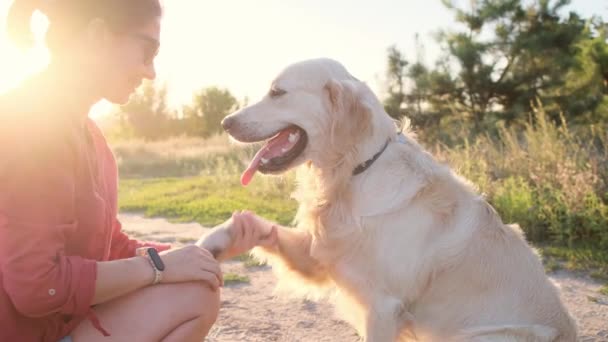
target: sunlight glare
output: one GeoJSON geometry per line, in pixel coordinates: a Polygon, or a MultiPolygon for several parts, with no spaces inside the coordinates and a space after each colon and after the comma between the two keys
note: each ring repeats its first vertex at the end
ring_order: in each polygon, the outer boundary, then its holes
{"type": "Polygon", "coordinates": [[[44,15],[37,11],[32,18],[32,29],[35,39],[35,45],[31,50],[24,52],[13,46],[6,35],[4,29],[0,35],[0,49],[2,57],[2,63],[0,63],[0,93],[5,92],[15,87],[26,78],[30,75],[43,69],[48,63],[49,59],[49,55],[47,50],[43,43],[44,34],[48,25],[48,21],[44,15]]]}

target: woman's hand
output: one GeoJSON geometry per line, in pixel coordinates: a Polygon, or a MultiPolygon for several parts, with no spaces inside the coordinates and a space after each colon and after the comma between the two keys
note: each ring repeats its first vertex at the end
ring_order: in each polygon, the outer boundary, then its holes
{"type": "Polygon", "coordinates": [[[277,225],[262,218],[250,212],[246,211],[244,212],[238,212],[234,213],[231,219],[232,223],[229,227],[232,243],[225,253],[224,258],[228,259],[244,253],[257,246],[262,246],[268,248],[276,248],[278,240],[277,225]]]}
{"type": "Polygon", "coordinates": [[[195,245],[189,245],[183,247],[166,251],[159,253],[165,266],[161,283],[173,283],[195,281],[202,281],[210,286],[214,290],[223,285],[223,278],[219,263],[210,252],[195,245]]]}

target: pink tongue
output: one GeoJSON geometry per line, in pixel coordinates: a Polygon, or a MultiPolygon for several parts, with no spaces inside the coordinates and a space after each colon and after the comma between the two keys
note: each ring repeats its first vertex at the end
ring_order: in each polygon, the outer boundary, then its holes
{"type": "Polygon", "coordinates": [[[284,154],[283,149],[287,151],[293,147],[297,141],[289,142],[289,134],[298,132],[298,128],[289,128],[282,131],[276,136],[266,143],[256,154],[250,163],[248,167],[243,173],[241,177],[241,183],[244,187],[248,185],[261,164],[261,159],[263,158],[267,160],[280,156],[284,154]]]}

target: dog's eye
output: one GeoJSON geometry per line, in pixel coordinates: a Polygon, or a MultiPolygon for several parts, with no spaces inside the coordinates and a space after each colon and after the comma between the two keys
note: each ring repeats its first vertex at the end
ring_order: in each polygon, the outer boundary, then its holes
{"type": "Polygon", "coordinates": [[[269,92],[270,97],[278,97],[287,93],[285,90],[278,88],[271,88],[269,92]]]}

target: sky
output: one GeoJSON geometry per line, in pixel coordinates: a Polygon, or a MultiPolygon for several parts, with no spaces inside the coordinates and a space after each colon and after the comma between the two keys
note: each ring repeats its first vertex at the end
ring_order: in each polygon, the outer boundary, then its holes
{"type": "MultiPolygon", "coordinates": [[[[239,100],[246,98],[254,102],[265,94],[271,81],[280,70],[292,63],[310,58],[325,57],[336,59],[345,65],[354,76],[366,82],[381,96],[383,89],[387,48],[395,44],[409,60],[416,60],[416,33],[424,49],[423,60],[430,64],[439,56],[439,49],[432,35],[442,29],[453,29],[457,27],[452,16],[438,0],[174,0],[164,0],[164,15],[162,23],[161,50],[156,62],[158,81],[167,84],[170,104],[177,108],[191,100],[193,92],[209,86],[217,86],[229,89],[239,100]]],[[[2,32],[0,36],[0,92],[13,86],[26,75],[43,67],[47,59],[44,47],[40,46],[24,57],[11,47],[2,32]]],[[[608,20],[608,0],[573,0],[569,8],[586,17],[598,15],[608,20]]],[[[45,18],[39,14],[32,23],[39,35],[44,32],[45,18]]],[[[0,0],[0,23],[4,29],[4,18],[11,0],[0,0]]],[[[108,105],[103,103],[94,109],[93,116],[99,116],[107,110],[108,105]]],[[[457,4],[468,5],[471,0],[456,0],[457,4]]]]}

